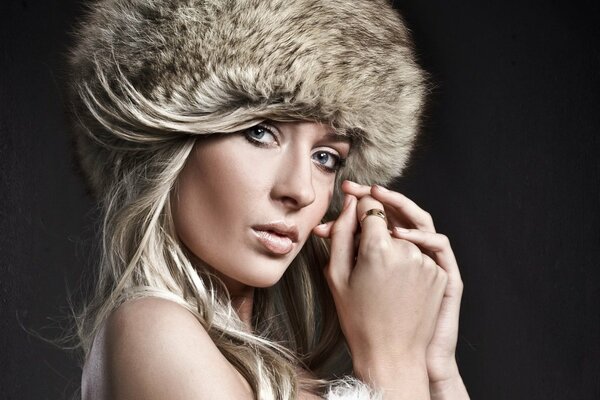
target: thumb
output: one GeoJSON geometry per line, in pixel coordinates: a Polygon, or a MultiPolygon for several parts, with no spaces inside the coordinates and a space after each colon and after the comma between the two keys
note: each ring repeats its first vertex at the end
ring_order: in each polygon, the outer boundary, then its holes
{"type": "Polygon", "coordinates": [[[357,229],[357,223],[356,210],[357,200],[355,196],[346,194],[344,204],[344,208],[331,228],[330,235],[331,242],[330,255],[330,260],[328,266],[328,274],[334,283],[343,282],[347,282],[353,267],[355,256],[354,235],[357,229]]]}

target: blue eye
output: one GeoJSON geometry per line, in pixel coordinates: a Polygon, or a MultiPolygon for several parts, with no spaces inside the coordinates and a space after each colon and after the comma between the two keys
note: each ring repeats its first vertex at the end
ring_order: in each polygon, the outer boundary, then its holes
{"type": "Polygon", "coordinates": [[[257,125],[248,129],[244,131],[244,136],[248,141],[261,147],[266,147],[272,144],[277,142],[275,135],[271,130],[266,127],[261,125],[257,125]]]}
{"type": "MultiPolygon", "coordinates": [[[[253,145],[255,146],[267,148],[279,145],[278,144],[278,138],[271,128],[263,125],[257,125],[243,131],[242,133],[245,139],[253,145]]],[[[317,167],[321,169],[326,173],[336,173],[345,163],[345,159],[343,159],[338,155],[332,152],[323,150],[319,150],[312,154],[311,158],[316,161],[317,167]]]]}
{"type": "Polygon", "coordinates": [[[334,173],[344,164],[344,160],[343,160],[338,156],[330,152],[324,151],[318,151],[313,154],[313,159],[317,161],[319,167],[326,171],[330,173],[334,173]]]}

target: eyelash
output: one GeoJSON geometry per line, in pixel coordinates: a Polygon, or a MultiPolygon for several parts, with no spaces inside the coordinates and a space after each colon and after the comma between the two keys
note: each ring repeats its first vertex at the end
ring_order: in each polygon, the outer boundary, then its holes
{"type": "MultiPolygon", "coordinates": [[[[264,125],[256,125],[256,126],[249,128],[243,132],[243,135],[246,140],[252,144],[258,147],[265,148],[271,147],[271,145],[267,143],[261,142],[249,136],[250,132],[257,129],[260,129],[271,135],[277,140],[275,133],[268,127],[264,125]]],[[[324,166],[323,164],[317,163],[317,167],[323,170],[325,173],[329,173],[333,174],[338,172],[346,163],[346,159],[339,156],[331,152],[325,151],[320,151],[314,154],[325,153],[332,157],[336,160],[336,166],[333,168],[324,166]]]]}

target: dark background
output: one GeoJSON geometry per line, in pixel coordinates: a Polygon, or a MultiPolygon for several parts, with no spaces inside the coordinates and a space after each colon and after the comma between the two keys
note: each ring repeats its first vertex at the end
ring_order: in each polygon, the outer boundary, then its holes
{"type": "MultiPolygon", "coordinates": [[[[434,1],[404,0],[394,2],[402,9],[414,35],[420,59],[436,83],[420,145],[405,176],[394,185],[433,214],[438,230],[450,236],[465,282],[458,355],[462,375],[473,399],[600,399],[600,211],[600,163],[595,159],[600,150],[600,12],[593,1],[434,1]]],[[[81,373],[75,357],[40,340],[35,336],[58,337],[67,321],[69,292],[77,303],[82,276],[92,274],[95,210],[72,166],[64,107],[65,55],[71,39],[68,33],[82,9],[78,0],[5,1],[1,2],[0,119],[0,399],[64,399],[75,393],[81,373]]]]}

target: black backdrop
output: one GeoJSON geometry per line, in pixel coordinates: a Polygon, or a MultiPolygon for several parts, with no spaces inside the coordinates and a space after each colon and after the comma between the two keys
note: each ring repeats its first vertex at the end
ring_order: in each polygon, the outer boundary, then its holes
{"type": "MultiPolygon", "coordinates": [[[[599,162],[595,159],[600,149],[600,31],[598,7],[591,1],[543,1],[463,2],[396,0],[412,29],[421,60],[438,86],[433,94],[424,131],[410,169],[394,186],[431,212],[439,230],[451,238],[465,282],[458,357],[464,379],[473,399],[600,399],[600,316],[599,299],[600,219],[599,162]]],[[[78,287],[83,275],[92,273],[95,210],[73,168],[66,131],[67,125],[63,106],[64,56],[71,40],[67,32],[83,9],[77,0],[3,1],[1,5],[0,145],[0,399],[64,399],[75,393],[80,374],[76,358],[37,339],[30,331],[50,337],[60,334],[61,318],[68,315],[67,295],[78,287]]]]}

